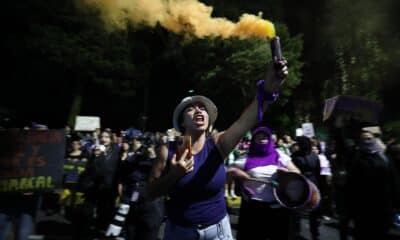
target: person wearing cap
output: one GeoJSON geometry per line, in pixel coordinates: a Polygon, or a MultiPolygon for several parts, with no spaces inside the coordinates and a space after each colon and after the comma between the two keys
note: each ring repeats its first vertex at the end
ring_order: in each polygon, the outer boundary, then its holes
{"type": "Polygon", "coordinates": [[[217,118],[218,110],[214,103],[206,97],[198,95],[184,98],[177,106],[173,114],[173,126],[185,136],[191,136],[191,145],[185,150],[181,156],[177,156],[177,149],[174,144],[159,146],[157,158],[153,167],[147,194],[149,198],[156,198],[168,194],[166,206],[167,218],[164,239],[233,239],[230,226],[224,195],[224,185],[226,178],[224,166],[224,160],[248,131],[257,124],[258,114],[264,112],[267,104],[263,102],[272,102],[276,99],[278,89],[287,73],[286,61],[277,61],[270,69],[265,81],[259,81],[258,88],[261,94],[245,110],[239,118],[226,130],[213,135],[208,135],[217,118]]]}

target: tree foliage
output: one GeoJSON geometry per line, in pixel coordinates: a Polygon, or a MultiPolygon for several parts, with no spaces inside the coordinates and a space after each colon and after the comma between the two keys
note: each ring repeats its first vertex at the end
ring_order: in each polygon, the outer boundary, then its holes
{"type": "Polygon", "coordinates": [[[371,0],[358,0],[350,2],[342,0],[331,1],[327,0],[296,1],[284,0],[280,9],[282,10],[281,18],[287,25],[292,34],[303,34],[304,46],[301,58],[304,62],[304,66],[301,70],[303,77],[301,84],[297,87],[290,102],[294,105],[293,110],[300,122],[311,121],[317,126],[322,124],[322,112],[325,99],[341,94],[353,95],[383,101],[384,107],[384,119],[395,119],[399,117],[396,104],[397,98],[396,94],[400,88],[398,79],[399,73],[399,62],[400,56],[399,52],[400,34],[398,12],[400,5],[398,1],[392,0],[375,1],[371,0]]]}
{"type": "MultiPolygon", "coordinates": [[[[95,11],[79,11],[73,1],[47,1],[34,1],[14,2],[5,4],[6,8],[6,14],[10,14],[10,18],[17,13],[20,18],[16,20],[16,24],[8,28],[2,44],[3,52],[8,60],[8,68],[6,74],[10,81],[14,80],[10,90],[29,96],[35,95],[30,90],[37,88],[40,92],[46,91],[55,97],[55,104],[64,105],[63,98],[67,98],[70,104],[74,105],[74,101],[93,89],[107,89],[112,93],[124,96],[134,96],[136,90],[138,70],[132,62],[131,45],[128,41],[126,32],[109,32],[105,31],[95,11]],[[21,92],[19,88],[22,83],[28,87],[21,92]]],[[[48,97],[33,97],[33,105],[47,105],[48,97]]],[[[81,112],[81,106],[74,106],[73,116],[81,112]]]]}
{"type": "Polygon", "coordinates": [[[327,39],[336,53],[336,64],[337,72],[332,80],[336,80],[340,83],[338,93],[366,97],[370,99],[381,99],[383,87],[382,80],[387,78],[389,54],[384,50],[385,40],[380,37],[381,24],[387,24],[382,8],[386,8],[387,1],[378,2],[369,0],[365,1],[356,1],[350,5],[345,1],[338,0],[331,3],[327,8],[330,12],[327,17],[327,23],[326,36],[331,38],[327,39]]]}
{"type": "MultiPolygon", "coordinates": [[[[198,94],[203,94],[212,98],[220,107],[220,113],[224,117],[224,121],[220,121],[217,125],[223,128],[228,126],[240,114],[242,110],[255,97],[255,88],[257,80],[264,79],[267,72],[267,68],[271,62],[270,42],[265,39],[256,38],[240,39],[236,38],[224,39],[216,37],[200,38],[195,38],[181,42],[178,52],[175,46],[170,52],[169,57],[178,64],[177,68],[181,77],[186,82],[187,90],[192,87],[198,94]]],[[[293,90],[301,82],[301,76],[300,71],[302,64],[299,59],[302,48],[302,41],[300,36],[294,37],[290,37],[285,25],[278,25],[278,32],[282,39],[283,53],[290,63],[290,72],[288,77],[284,84],[280,99],[278,103],[281,110],[287,102],[293,90]]]]}
{"type": "MultiPolygon", "coordinates": [[[[131,27],[125,30],[107,31],[95,10],[77,8],[73,1],[62,0],[58,1],[47,0],[39,1],[28,0],[23,2],[5,2],[3,11],[8,19],[15,19],[15,24],[6,27],[1,46],[7,62],[5,76],[10,83],[9,91],[1,97],[12,99],[3,106],[25,113],[30,112],[25,118],[38,119],[56,118],[57,125],[64,124],[68,116],[72,119],[76,114],[89,114],[110,115],[109,120],[122,113],[126,114],[133,120],[124,120],[134,122],[134,117],[140,114],[149,115],[154,128],[163,128],[170,127],[170,123],[162,124],[155,123],[164,116],[191,87],[198,93],[206,95],[213,99],[220,107],[223,120],[219,124],[223,127],[231,123],[254,97],[256,81],[265,77],[271,57],[268,40],[253,38],[245,39],[223,39],[215,37],[189,39],[169,32],[159,26],[139,29],[131,27]],[[13,100],[22,96],[32,99],[27,105],[20,105],[13,100]],[[157,98],[164,98],[166,109],[157,109],[157,98]],[[56,115],[47,106],[55,104],[56,115]],[[107,106],[110,113],[99,106],[107,106]],[[38,110],[34,106],[42,106],[38,110]]],[[[301,36],[292,37],[284,24],[275,23],[282,42],[283,51],[290,64],[290,73],[284,87],[276,109],[282,111],[288,108],[292,92],[301,81],[301,63],[302,40],[301,36]]],[[[262,5],[260,0],[257,6],[247,7],[238,2],[225,2],[226,9],[220,7],[216,14],[220,16],[228,15],[235,19],[245,11],[253,12],[262,5]]],[[[282,122],[287,125],[292,117],[289,112],[282,122]]]]}

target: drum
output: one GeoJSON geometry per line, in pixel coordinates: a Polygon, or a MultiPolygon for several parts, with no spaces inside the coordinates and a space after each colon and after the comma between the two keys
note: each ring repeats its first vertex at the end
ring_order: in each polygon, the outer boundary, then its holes
{"type": "Polygon", "coordinates": [[[292,172],[278,171],[272,177],[273,182],[274,181],[278,183],[274,187],[274,195],[277,201],[283,206],[287,208],[299,210],[312,210],[316,208],[319,204],[321,199],[320,193],[316,185],[305,177],[303,175],[292,172]]]}

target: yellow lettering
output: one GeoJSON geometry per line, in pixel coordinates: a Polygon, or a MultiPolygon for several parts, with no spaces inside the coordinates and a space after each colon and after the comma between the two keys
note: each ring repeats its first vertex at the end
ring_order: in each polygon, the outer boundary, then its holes
{"type": "Polygon", "coordinates": [[[0,180],[0,192],[7,192],[11,191],[28,190],[39,189],[43,189],[47,188],[48,189],[55,188],[52,177],[50,176],[38,176],[40,177],[20,178],[8,179],[4,180],[0,180]]]}
{"type": "Polygon", "coordinates": [[[35,178],[22,178],[20,179],[20,183],[19,185],[21,190],[24,190],[33,189],[33,179],[35,178]]]}
{"type": "Polygon", "coordinates": [[[64,170],[73,170],[74,168],[74,166],[72,165],[65,165],[63,166],[64,170]]]}
{"type": "Polygon", "coordinates": [[[41,177],[37,177],[36,180],[35,188],[37,189],[41,188],[45,188],[46,186],[46,178],[43,176],[39,176],[41,177]]]}
{"type": "Polygon", "coordinates": [[[19,186],[18,181],[17,179],[10,179],[9,182],[9,188],[10,192],[12,190],[19,190],[19,186]]]}
{"type": "Polygon", "coordinates": [[[53,182],[52,181],[52,177],[50,176],[47,177],[47,183],[46,181],[47,188],[54,188],[53,182]]]}
{"type": "Polygon", "coordinates": [[[78,205],[79,205],[83,204],[85,199],[84,198],[84,194],[81,192],[76,192],[76,196],[75,203],[73,204],[78,205]]]}
{"type": "Polygon", "coordinates": [[[85,169],[85,167],[82,167],[78,166],[78,173],[81,174],[85,169]]]}
{"type": "Polygon", "coordinates": [[[8,182],[7,180],[4,180],[0,181],[0,191],[3,192],[7,191],[8,189],[8,182]]]}

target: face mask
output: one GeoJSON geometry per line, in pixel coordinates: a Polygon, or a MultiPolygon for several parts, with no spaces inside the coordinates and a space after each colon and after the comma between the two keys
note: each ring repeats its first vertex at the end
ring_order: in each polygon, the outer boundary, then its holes
{"type": "Polygon", "coordinates": [[[366,140],[361,140],[359,146],[361,151],[369,153],[379,152],[383,150],[382,149],[378,143],[376,139],[364,139],[366,140]]]}
{"type": "Polygon", "coordinates": [[[253,147],[252,145],[252,153],[256,156],[264,156],[268,154],[269,153],[268,149],[269,150],[267,146],[269,144],[267,143],[252,143],[253,147]]]}

